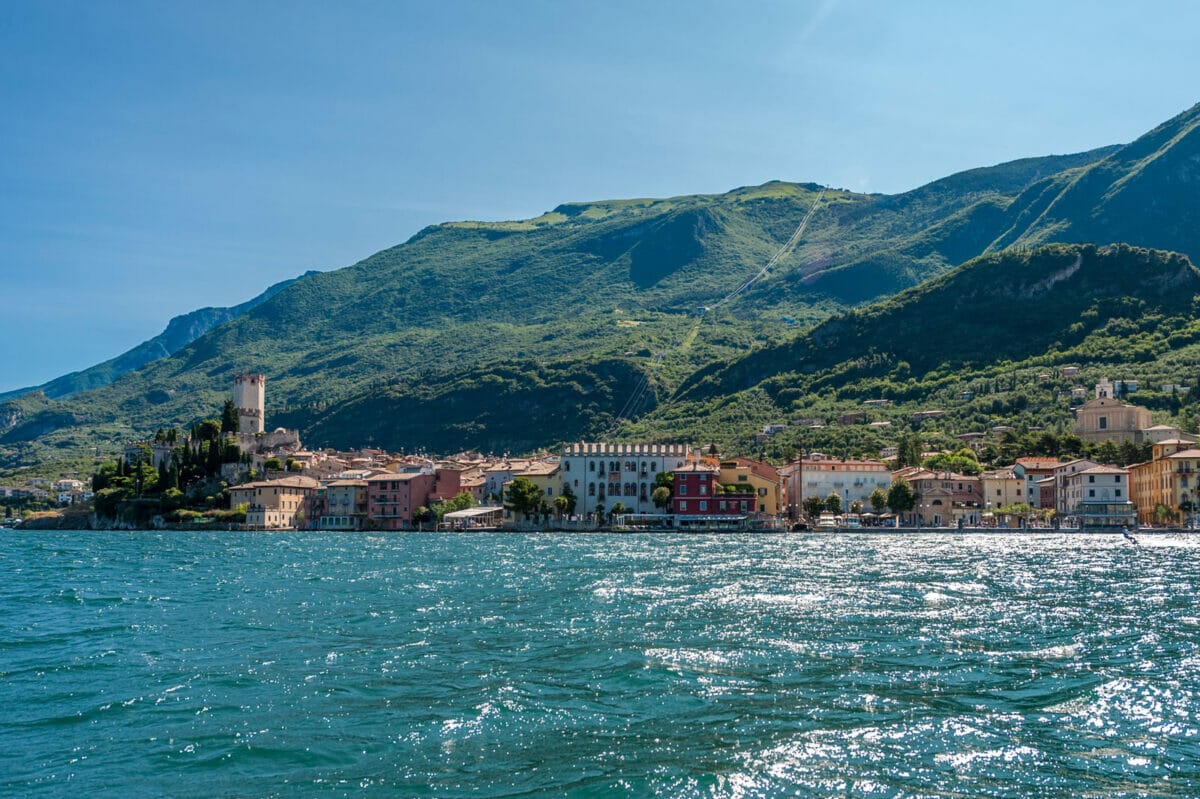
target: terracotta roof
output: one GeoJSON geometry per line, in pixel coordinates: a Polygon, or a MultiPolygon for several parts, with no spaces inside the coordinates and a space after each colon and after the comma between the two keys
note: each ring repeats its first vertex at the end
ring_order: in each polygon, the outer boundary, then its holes
{"type": "Polygon", "coordinates": [[[1020,457],[1016,459],[1016,463],[1034,469],[1048,469],[1057,468],[1061,463],[1057,458],[1035,457],[1020,457]]]}
{"type": "Polygon", "coordinates": [[[259,481],[232,486],[231,485],[230,490],[258,488],[263,487],[313,488],[319,487],[319,481],[305,476],[292,476],[269,481],[259,481]]]}
{"type": "MultiPolygon", "coordinates": [[[[408,481],[424,474],[420,472],[396,473],[386,472],[384,473],[372,475],[366,478],[366,482],[399,481],[408,481]]],[[[433,475],[425,475],[431,477],[433,475]]]]}
{"type": "Polygon", "coordinates": [[[1126,468],[1104,465],[1099,465],[1077,473],[1077,475],[1098,474],[1124,474],[1128,472],[1126,468]]]}

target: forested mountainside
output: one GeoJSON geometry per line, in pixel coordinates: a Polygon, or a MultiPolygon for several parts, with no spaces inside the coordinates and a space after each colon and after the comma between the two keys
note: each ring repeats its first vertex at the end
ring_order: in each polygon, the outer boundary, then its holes
{"type": "MultiPolygon", "coordinates": [[[[394,447],[517,449],[605,433],[686,437],[721,426],[724,437],[743,437],[762,415],[729,394],[737,413],[684,424],[658,405],[702,402],[715,409],[716,391],[747,392],[745,372],[774,354],[803,349],[807,328],[853,308],[863,309],[832,324],[854,324],[869,303],[888,299],[987,252],[1085,236],[1101,245],[1127,240],[1195,256],[1197,226],[1187,224],[1200,206],[1194,167],[1199,156],[1195,108],[1130,144],[1073,155],[1026,159],[954,175],[898,196],[868,195],[777,181],[715,195],[565,204],[534,219],[510,222],[459,222],[434,226],[353,266],[305,277],[172,353],[102,387],[57,401],[37,392],[0,406],[0,457],[7,466],[65,456],[169,425],[187,425],[221,403],[237,370],[264,371],[268,380],[268,425],[297,425],[313,445],[385,444],[394,447]],[[714,313],[698,314],[756,274],[792,233],[820,196],[797,247],[768,274],[714,313]],[[487,406],[490,395],[504,398],[503,407],[487,406]]],[[[892,327],[887,336],[913,342],[906,329],[892,327]]],[[[773,400],[758,409],[769,415],[782,410],[773,400]]],[[[1005,357],[989,343],[980,356],[1005,357]]],[[[954,292],[959,284],[936,284],[939,292],[954,292]]],[[[1037,332],[1018,325],[1017,337],[1037,332]]]]}

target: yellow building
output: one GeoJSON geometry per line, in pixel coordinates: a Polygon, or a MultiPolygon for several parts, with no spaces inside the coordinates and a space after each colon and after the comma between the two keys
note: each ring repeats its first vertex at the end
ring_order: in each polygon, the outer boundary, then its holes
{"type": "MultiPolygon", "coordinates": [[[[501,496],[505,497],[512,481],[519,477],[526,478],[539,487],[544,501],[551,511],[555,512],[555,499],[562,494],[563,486],[560,463],[551,461],[530,461],[513,471],[511,479],[505,481],[502,485],[501,496]]],[[[512,519],[512,511],[506,505],[504,513],[506,518],[512,519]]]]}
{"type": "Polygon", "coordinates": [[[1129,467],[1133,502],[1137,505],[1139,524],[1163,523],[1186,523],[1200,503],[1200,449],[1190,447],[1188,442],[1173,440],[1154,445],[1154,458],[1150,461],[1129,467]],[[1163,518],[1161,508],[1165,509],[1167,516],[1163,518]]]}
{"type": "Polygon", "coordinates": [[[994,512],[997,508],[1010,506],[1027,502],[1025,481],[1010,468],[983,472],[980,476],[985,512],[994,512]]]}
{"type": "Polygon", "coordinates": [[[315,493],[319,485],[318,481],[303,475],[270,481],[261,481],[234,486],[229,489],[231,506],[234,510],[241,505],[247,506],[246,524],[252,528],[273,529],[289,529],[296,526],[296,514],[304,508],[306,498],[315,493]]]}
{"type": "Polygon", "coordinates": [[[777,470],[768,464],[743,458],[721,461],[718,480],[720,484],[751,493],[755,496],[755,512],[771,516],[778,516],[782,509],[782,480],[777,470]]]}

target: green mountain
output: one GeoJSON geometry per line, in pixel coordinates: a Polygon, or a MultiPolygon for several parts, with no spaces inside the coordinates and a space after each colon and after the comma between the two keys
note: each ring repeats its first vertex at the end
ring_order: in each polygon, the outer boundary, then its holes
{"type": "Polygon", "coordinates": [[[217,326],[237,317],[271,298],[298,279],[318,273],[311,270],[300,277],[276,283],[254,298],[235,306],[218,308],[211,307],[203,308],[172,318],[162,333],[111,359],[91,367],[56,378],[41,385],[0,393],[0,402],[34,392],[40,392],[50,399],[66,398],[81,392],[109,385],[120,376],[136,370],[156,360],[169,356],[217,326]]]}
{"type": "MultiPolygon", "coordinates": [[[[1190,163],[1198,156],[1191,111],[1131,144],[1074,155],[1027,159],[957,174],[899,196],[865,195],[804,184],[774,182],[715,195],[567,204],[534,219],[510,222],[459,222],[428,227],[406,242],[344,269],[307,276],[172,353],[99,388],[56,400],[35,392],[0,405],[0,467],[56,460],[169,425],[186,425],[220,407],[236,371],[250,369],[267,373],[268,425],[299,426],[309,444],[401,448],[520,450],[619,431],[679,437],[713,429],[673,415],[680,405],[715,403],[711,390],[741,392],[758,383],[739,371],[754,362],[764,378],[780,372],[758,353],[783,353],[804,327],[919,285],[980,254],[1084,229],[1127,191],[1153,192],[1156,180],[1169,182],[1177,205],[1197,195],[1194,183],[1164,165],[1190,163]],[[812,210],[812,219],[791,254],[724,304],[719,301],[756,275],[812,210]],[[1108,190],[1056,203],[1088,174],[1111,176],[1108,190]],[[1057,209],[1070,224],[1033,210],[1038,203],[1057,209]]],[[[1172,247],[1193,254],[1192,230],[1153,210],[1139,218],[1131,207],[1122,219],[1144,244],[1171,233],[1172,247]]],[[[755,404],[728,394],[730,413],[710,420],[739,433],[788,407],[755,387],[755,404]]]]}
{"type": "Polygon", "coordinates": [[[1049,241],[1110,243],[1116,241],[1183,252],[1194,260],[1200,260],[1200,103],[1102,159],[1031,185],[1012,203],[1008,217],[1013,224],[991,244],[991,249],[1039,244],[1049,241]]]}
{"type": "Polygon", "coordinates": [[[1136,381],[1141,386],[1136,401],[1160,413],[1160,421],[1196,430],[1196,373],[1200,363],[1200,271],[1182,254],[1119,245],[1053,245],[987,255],[885,301],[833,317],[785,344],[761,348],[731,362],[711,365],[688,378],[673,398],[636,423],[636,433],[653,436],[675,431],[687,438],[753,448],[745,436],[766,424],[817,419],[829,428],[790,429],[771,442],[772,451],[811,449],[875,452],[903,430],[926,429],[912,422],[915,410],[937,410],[943,414],[931,428],[948,442],[950,434],[985,432],[998,424],[1069,431],[1071,389],[1091,386],[1101,377],[1136,381]],[[888,427],[836,426],[836,415],[865,411],[868,420],[888,427]],[[1164,384],[1188,386],[1190,395],[1160,391],[1164,384]],[[1079,366],[1080,375],[1063,378],[1061,368],[1079,366]],[[890,401],[882,408],[866,401],[890,401]]]}

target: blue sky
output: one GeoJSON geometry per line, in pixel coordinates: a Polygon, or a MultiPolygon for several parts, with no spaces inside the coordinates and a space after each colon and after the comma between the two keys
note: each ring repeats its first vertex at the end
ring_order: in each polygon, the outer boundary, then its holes
{"type": "Polygon", "coordinates": [[[746,3],[542,2],[148,3],[12,2],[0,7],[0,390],[30,385],[106,359],[158,333],[170,317],[201,306],[240,303],[279,279],[353,263],[440,220],[527,218],[567,201],[719,191],[774,179],[818,182],[862,191],[899,192],[959,170],[1027,156],[1078,151],[1131,139],[1198,102],[1200,3],[1013,2],[1004,4],[835,0],[746,3]]]}

